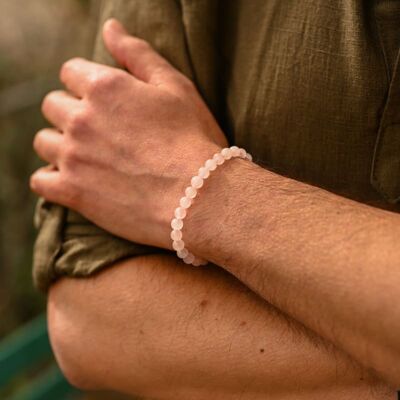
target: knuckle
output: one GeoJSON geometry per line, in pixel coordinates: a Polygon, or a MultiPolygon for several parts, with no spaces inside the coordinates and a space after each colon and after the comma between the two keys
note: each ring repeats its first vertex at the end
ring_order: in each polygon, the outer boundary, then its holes
{"type": "Polygon", "coordinates": [[[135,51],[140,52],[144,52],[148,51],[152,49],[150,43],[143,39],[134,37],[130,37],[126,39],[126,47],[133,48],[135,51]]]}
{"type": "Polygon", "coordinates": [[[183,75],[182,74],[179,80],[179,84],[181,88],[184,92],[191,93],[196,92],[196,88],[193,81],[187,77],[183,75]]]}
{"type": "Polygon", "coordinates": [[[201,98],[199,94],[195,85],[189,78],[183,77],[183,79],[179,78],[175,81],[174,89],[174,93],[180,101],[186,104],[197,105],[201,102],[201,98]]]}
{"type": "Polygon", "coordinates": [[[67,126],[67,131],[72,134],[80,134],[88,129],[89,121],[89,114],[85,111],[79,111],[81,112],[76,112],[72,114],[68,117],[67,126]]]}
{"type": "Polygon", "coordinates": [[[121,70],[116,69],[114,70],[106,70],[96,74],[89,80],[88,87],[88,92],[93,94],[100,95],[98,94],[104,95],[108,93],[110,89],[116,88],[120,83],[124,80],[125,76],[121,70]]]}
{"type": "Polygon", "coordinates": [[[90,76],[87,81],[86,86],[86,91],[89,96],[98,94],[97,93],[97,91],[99,87],[99,80],[98,76],[90,76]]]}
{"type": "Polygon", "coordinates": [[[71,173],[71,171],[65,171],[64,175],[62,179],[62,189],[59,189],[63,192],[61,194],[66,206],[76,210],[80,210],[82,206],[83,202],[83,190],[81,186],[76,178],[76,174],[71,173]]]}
{"type": "Polygon", "coordinates": [[[69,145],[64,146],[63,152],[63,156],[64,166],[67,170],[74,170],[74,169],[76,165],[79,160],[78,151],[76,146],[72,144],[67,144],[69,145]]]}

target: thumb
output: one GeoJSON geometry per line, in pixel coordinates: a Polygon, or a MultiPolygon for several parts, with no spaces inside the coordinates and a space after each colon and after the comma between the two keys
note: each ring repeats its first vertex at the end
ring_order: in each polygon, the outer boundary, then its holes
{"type": "Polygon", "coordinates": [[[103,36],[106,47],[115,60],[129,71],[135,77],[143,81],[155,85],[166,84],[176,79],[179,72],[175,69],[161,56],[145,41],[136,37],[130,36],[121,23],[115,19],[110,19],[105,22],[103,29],[103,36]]]}

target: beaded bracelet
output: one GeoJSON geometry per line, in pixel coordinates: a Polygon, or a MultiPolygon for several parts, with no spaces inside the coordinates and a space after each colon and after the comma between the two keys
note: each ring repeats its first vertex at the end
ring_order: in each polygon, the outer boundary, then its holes
{"type": "Polygon", "coordinates": [[[212,159],[208,159],[203,166],[199,169],[198,174],[191,179],[191,185],[185,189],[185,196],[180,199],[180,206],[175,209],[174,217],[171,222],[172,231],[170,236],[172,240],[172,248],[177,251],[177,256],[182,259],[187,264],[191,264],[195,266],[206,265],[208,262],[194,255],[185,248],[185,244],[182,238],[183,221],[186,216],[188,208],[192,205],[194,199],[197,195],[198,190],[203,186],[205,180],[210,176],[210,172],[215,170],[219,166],[223,164],[227,160],[238,157],[252,161],[252,156],[243,149],[236,146],[222,149],[221,152],[215,154],[212,159]]]}

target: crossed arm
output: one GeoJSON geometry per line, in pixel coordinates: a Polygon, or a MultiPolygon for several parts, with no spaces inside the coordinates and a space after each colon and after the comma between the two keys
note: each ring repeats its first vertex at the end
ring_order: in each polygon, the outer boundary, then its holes
{"type": "Polygon", "coordinates": [[[395,399],[395,394],[371,374],[362,368],[349,357],[296,322],[285,316],[246,288],[230,275],[215,267],[200,269],[189,268],[174,257],[157,255],[137,258],[122,262],[97,276],[81,280],[64,278],[51,289],[48,306],[51,340],[60,365],[71,382],[82,388],[110,389],[147,398],[168,399],[247,399],[251,400],[266,399],[325,399],[344,400],[357,398],[368,399],[395,399]]]}
{"type": "Polygon", "coordinates": [[[223,267],[272,304],[348,353],[363,365],[376,371],[396,388],[400,387],[400,305],[398,299],[400,283],[400,215],[378,209],[349,200],[317,188],[268,172],[257,166],[238,160],[226,165],[225,174],[216,175],[204,191],[204,198],[193,211],[187,222],[187,241],[195,253],[223,267]],[[223,210],[215,210],[213,204],[224,204],[223,210]],[[209,228],[217,220],[224,226],[209,228]]]}
{"type": "MultiPolygon", "coordinates": [[[[185,224],[185,240],[189,250],[223,267],[261,295],[264,299],[342,349],[366,368],[375,370],[394,386],[399,386],[400,334],[400,305],[396,303],[400,281],[398,236],[400,232],[400,216],[359,204],[324,191],[271,173],[251,163],[233,160],[221,167],[203,189],[185,224]]],[[[105,41],[111,53],[131,74],[82,60],[74,60],[63,67],[61,78],[70,92],[55,92],[48,96],[43,105],[44,114],[58,129],[40,131],[35,141],[36,151],[53,166],[40,170],[31,179],[32,188],[46,198],[76,210],[107,230],[132,241],[170,248],[169,221],[188,179],[203,161],[226,144],[225,138],[190,82],[175,70],[145,43],[129,36],[112,22],[105,28],[105,41]]],[[[96,292],[96,284],[89,280],[84,282],[65,281],[53,289],[50,304],[50,315],[53,322],[64,316],[61,293],[68,299],[77,299],[63,289],[81,286],[85,293],[96,292]]],[[[54,343],[63,343],[58,325],[51,323],[54,343]]],[[[90,316],[75,323],[88,328],[90,316]]],[[[73,320],[81,307],[74,301],[76,313],[67,314],[73,320]]],[[[226,293],[220,292],[220,304],[226,293]]]]}

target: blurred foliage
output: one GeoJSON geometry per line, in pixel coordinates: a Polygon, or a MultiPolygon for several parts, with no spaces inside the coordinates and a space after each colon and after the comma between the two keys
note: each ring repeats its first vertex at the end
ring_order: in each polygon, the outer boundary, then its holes
{"type": "Polygon", "coordinates": [[[62,63],[69,58],[77,55],[86,56],[90,54],[95,22],[92,7],[87,0],[0,0],[0,194],[0,338],[44,309],[44,297],[34,290],[31,277],[32,251],[35,234],[32,220],[36,198],[29,190],[29,176],[41,164],[32,151],[32,142],[35,132],[47,125],[40,113],[40,106],[43,96],[49,91],[58,88],[58,72],[62,63]]]}

